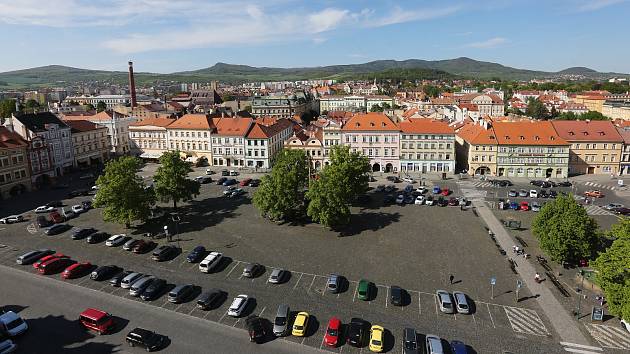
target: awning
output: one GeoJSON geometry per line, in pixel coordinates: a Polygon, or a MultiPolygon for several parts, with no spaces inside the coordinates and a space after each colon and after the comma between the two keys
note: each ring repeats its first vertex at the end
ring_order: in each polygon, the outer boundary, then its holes
{"type": "Polygon", "coordinates": [[[156,159],[157,159],[161,157],[162,153],[148,152],[144,152],[146,153],[142,153],[139,157],[141,158],[156,159]]]}

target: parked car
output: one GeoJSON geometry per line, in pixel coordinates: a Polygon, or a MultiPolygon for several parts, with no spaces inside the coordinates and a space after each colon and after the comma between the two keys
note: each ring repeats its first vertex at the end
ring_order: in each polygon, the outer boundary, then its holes
{"type": "Polygon", "coordinates": [[[436,290],[436,295],[439,307],[441,312],[450,314],[454,312],[454,308],[451,296],[447,291],[443,290],[436,290]]]}
{"type": "Polygon", "coordinates": [[[200,261],[204,256],[206,252],[206,250],[204,246],[197,246],[192,250],[191,250],[186,259],[189,263],[195,263],[200,261]]]}
{"type": "Polygon", "coordinates": [[[81,202],[82,208],[83,206],[84,211],[88,211],[88,210],[92,209],[92,201],[90,200],[85,200],[81,202]]]}
{"type": "Polygon", "coordinates": [[[115,247],[120,246],[127,242],[127,241],[131,238],[125,235],[127,234],[118,234],[110,237],[106,240],[106,246],[111,247],[115,247]]]}
{"type": "Polygon", "coordinates": [[[138,297],[139,296],[143,293],[145,289],[149,287],[155,278],[154,276],[145,276],[139,279],[133,283],[129,289],[129,295],[134,297],[138,297]]]}
{"type": "MultiPolygon", "coordinates": [[[[556,190],[551,190],[549,193],[549,198],[556,198],[558,196],[558,192],[554,191],[556,190]]],[[[565,195],[567,194],[563,192],[559,192],[562,193],[565,195]]]]}
{"type": "Polygon", "coordinates": [[[228,179],[223,182],[223,186],[229,186],[234,185],[238,183],[236,179],[228,179]]]}
{"type": "Polygon", "coordinates": [[[398,306],[402,306],[403,304],[404,290],[398,286],[391,286],[390,291],[390,303],[393,305],[398,306]]]}
{"type": "Polygon", "coordinates": [[[470,306],[468,302],[467,297],[464,293],[459,291],[455,291],[454,293],[453,291],[453,297],[455,301],[455,309],[456,307],[458,313],[465,314],[470,314],[470,306]]]}
{"type": "Polygon", "coordinates": [[[56,210],[56,208],[55,207],[47,206],[40,206],[35,209],[34,208],[34,212],[40,214],[45,213],[49,213],[56,210]]]}
{"type": "Polygon", "coordinates": [[[89,244],[94,244],[102,242],[109,238],[110,236],[108,233],[104,232],[97,232],[90,235],[86,238],[86,242],[89,244]]]}
{"type": "Polygon", "coordinates": [[[399,183],[400,181],[400,179],[396,176],[387,176],[387,178],[386,179],[391,182],[395,183],[399,183]]]}
{"type": "Polygon", "coordinates": [[[624,205],[617,203],[610,203],[602,207],[603,208],[606,210],[612,211],[619,208],[623,208],[624,206],[624,205]]]}
{"type": "Polygon", "coordinates": [[[396,188],[394,185],[387,185],[386,187],[385,185],[384,192],[389,193],[390,193],[397,189],[396,188]]]}
{"type": "Polygon", "coordinates": [[[604,196],[604,195],[601,191],[597,190],[591,190],[584,192],[584,195],[588,197],[597,198],[603,198],[604,196]]]}
{"type": "Polygon", "coordinates": [[[22,265],[26,265],[31,264],[41,259],[46,256],[54,254],[54,251],[49,249],[38,249],[40,250],[36,250],[28,252],[16,258],[16,263],[22,265]]]}
{"type": "Polygon", "coordinates": [[[168,338],[149,330],[137,327],[128,333],[126,337],[126,341],[130,347],[137,346],[145,348],[148,351],[152,351],[157,350],[164,346],[168,338]]]}
{"type": "Polygon", "coordinates": [[[203,310],[207,310],[211,308],[217,304],[219,300],[223,298],[224,294],[221,290],[217,289],[211,289],[208,291],[203,293],[197,300],[197,307],[203,310]]]}
{"type": "Polygon", "coordinates": [[[242,180],[241,181],[239,184],[241,187],[246,186],[248,186],[252,179],[250,178],[246,178],[242,180]]]}
{"type": "Polygon", "coordinates": [[[529,197],[532,198],[538,198],[538,191],[533,189],[529,191],[529,197]]]}
{"type": "Polygon", "coordinates": [[[508,197],[518,197],[518,192],[515,190],[510,190],[508,193],[508,197]]]}
{"type": "Polygon", "coordinates": [[[156,299],[166,286],[167,284],[166,280],[158,278],[154,278],[142,293],[140,294],[140,298],[145,301],[150,301],[156,299]]]}
{"type": "Polygon", "coordinates": [[[82,239],[96,232],[97,232],[97,230],[93,228],[74,228],[70,237],[74,240],[82,239]]]}
{"type": "Polygon", "coordinates": [[[50,236],[59,234],[64,232],[70,229],[70,225],[66,224],[55,224],[51,226],[45,231],[46,235],[50,236]]]}
{"type": "Polygon", "coordinates": [[[457,198],[453,197],[451,197],[450,199],[449,197],[448,204],[450,206],[459,206],[459,200],[457,198]]]}
{"type": "Polygon", "coordinates": [[[451,192],[448,188],[443,188],[441,192],[441,195],[444,196],[448,196],[451,192]]]}
{"type": "Polygon", "coordinates": [[[201,272],[208,273],[212,272],[220,263],[223,257],[222,253],[217,252],[213,251],[215,252],[211,252],[200,262],[198,267],[201,272]]]}
{"type": "Polygon", "coordinates": [[[268,279],[268,282],[274,284],[279,284],[283,282],[288,274],[288,271],[287,271],[283,269],[279,269],[275,268],[277,269],[273,269],[268,279]]]}
{"type": "Polygon", "coordinates": [[[532,211],[535,212],[539,212],[541,208],[540,204],[536,203],[538,202],[533,202],[530,206],[532,211]]]}
{"type": "Polygon", "coordinates": [[[124,279],[131,274],[136,273],[131,270],[126,270],[124,271],[119,273],[113,276],[109,281],[110,285],[114,287],[118,287],[121,286],[121,283],[123,279],[124,279]]]}
{"type": "Polygon", "coordinates": [[[335,274],[330,274],[328,277],[326,285],[327,290],[332,293],[338,293],[340,290],[341,282],[341,278],[339,275],[335,274]]]}
{"type": "Polygon", "coordinates": [[[235,297],[228,310],[228,315],[233,317],[237,317],[241,316],[247,306],[249,302],[249,298],[246,294],[242,294],[235,297]]]}
{"type": "Polygon", "coordinates": [[[122,272],[122,268],[115,265],[104,265],[106,266],[101,266],[96,269],[90,274],[90,278],[93,280],[99,281],[116,274],[122,272]]]}
{"type": "Polygon", "coordinates": [[[251,187],[258,187],[260,185],[261,181],[258,179],[252,179],[254,180],[250,181],[248,185],[251,187]]]}
{"type": "Polygon", "coordinates": [[[438,186],[434,186],[432,190],[432,193],[435,194],[440,194],[441,192],[441,188],[438,186]]]}
{"type": "Polygon", "coordinates": [[[212,182],[212,178],[209,176],[199,176],[195,178],[195,182],[196,181],[201,184],[207,184],[212,182]]]}
{"type": "Polygon", "coordinates": [[[132,250],[132,252],[137,254],[141,254],[145,253],[149,251],[157,245],[155,242],[151,241],[139,240],[141,241],[136,244],[135,244],[132,250]]]}
{"type": "Polygon", "coordinates": [[[462,342],[457,340],[453,340],[450,344],[452,354],[467,354],[468,352],[466,345],[462,342]]]}
{"type": "Polygon", "coordinates": [[[526,201],[522,201],[519,206],[519,209],[523,211],[526,211],[530,210],[529,203],[526,201]]]}
{"type": "Polygon", "coordinates": [[[416,182],[413,180],[414,179],[408,176],[406,176],[402,178],[403,181],[407,183],[411,183],[412,184],[416,182]]]}
{"type": "Polygon", "coordinates": [[[56,253],[54,254],[46,255],[33,263],[33,268],[38,269],[45,263],[53,259],[60,258],[69,258],[68,256],[60,253],[56,253]]]}
{"type": "Polygon", "coordinates": [[[229,176],[230,174],[228,170],[224,169],[221,171],[221,175],[224,176],[229,176]]]}
{"type": "Polygon", "coordinates": [[[123,244],[123,250],[130,251],[142,240],[138,239],[134,239],[132,238],[123,244]]]}
{"type": "Polygon", "coordinates": [[[238,187],[234,186],[230,186],[224,190],[223,193],[224,196],[228,196],[238,187]]]}
{"type": "Polygon", "coordinates": [[[306,312],[299,312],[296,316],[296,317],[293,323],[292,331],[292,335],[295,336],[305,336],[307,332],[309,321],[309,314],[306,312]]]}
{"type": "Polygon", "coordinates": [[[88,271],[92,269],[92,264],[89,262],[83,262],[81,263],[75,263],[66,268],[62,273],[62,278],[67,279],[72,279],[78,277],[87,273],[88,271]]]}
{"type": "Polygon", "coordinates": [[[137,272],[133,272],[124,277],[120,282],[120,287],[124,289],[129,289],[133,284],[134,283],[144,277],[149,276],[142,273],[137,272]]]}
{"type": "Polygon", "coordinates": [[[375,189],[376,192],[383,192],[385,189],[385,185],[378,185],[375,189]]]}
{"type": "Polygon", "coordinates": [[[527,197],[529,196],[529,192],[526,190],[525,189],[521,189],[519,192],[519,197],[527,197]]]}
{"type": "Polygon", "coordinates": [[[206,174],[209,175],[215,174],[215,172],[210,169],[206,169],[206,174]]]}
{"type": "Polygon", "coordinates": [[[358,296],[357,296],[359,300],[368,301],[370,300],[371,292],[373,285],[371,282],[365,279],[361,279],[358,284],[358,296]]]}
{"type": "Polygon", "coordinates": [[[41,264],[38,269],[38,272],[45,275],[57,273],[75,263],[77,262],[69,258],[54,258],[41,264]]]}
{"type": "Polygon", "coordinates": [[[383,201],[384,205],[389,205],[393,204],[396,200],[396,196],[395,198],[394,195],[390,194],[388,194],[384,196],[383,201]]]}
{"type": "Polygon", "coordinates": [[[193,284],[182,284],[177,286],[168,293],[168,301],[172,303],[180,303],[186,300],[194,293],[195,287],[193,284]]]}
{"type": "Polygon", "coordinates": [[[324,344],[330,347],[337,347],[339,344],[339,340],[341,329],[341,322],[337,317],[333,317],[329,320],[324,337],[324,344]]]}
{"type": "Polygon", "coordinates": [[[54,211],[50,213],[48,215],[51,221],[56,224],[62,223],[66,220],[65,219],[58,211],[54,211]]]}
{"type": "Polygon", "coordinates": [[[43,215],[39,215],[36,219],[37,226],[40,228],[44,228],[50,226],[52,223],[47,217],[43,215]]]}
{"type": "Polygon", "coordinates": [[[71,211],[76,214],[79,214],[84,212],[87,210],[80,204],[76,204],[71,207],[71,211]]]}
{"type": "Polygon", "coordinates": [[[82,312],[79,316],[79,320],[84,328],[98,332],[100,334],[104,334],[109,333],[115,329],[116,325],[114,321],[112,316],[108,313],[104,311],[93,308],[88,308],[82,312]]]}
{"type": "Polygon", "coordinates": [[[369,349],[373,352],[382,352],[384,345],[383,346],[384,340],[384,327],[376,325],[372,325],[370,332],[369,349]]]}
{"type": "Polygon", "coordinates": [[[402,346],[402,350],[403,354],[419,354],[418,348],[419,350],[417,339],[417,334],[415,329],[411,328],[405,328],[403,331],[402,346]]]}
{"type": "Polygon", "coordinates": [[[443,207],[448,206],[448,201],[442,196],[440,196],[437,200],[437,205],[443,207]]]}
{"type": "Polygon", "coordinates": [[[428,196],[427,196],[424,202],[425,205],[429,206],[433,206],[435,203],[435,202],[434,198],[430,195],[428,196]]]}
{"type": "Polygon", "coordinates": [[[415,200],[414,203],[416,205],[421,205],[423,204],[425,199],[423,195],[418,195],[415,200]]]}
{"type": "Polygon", "coordinates": [[[348,324],[348,328],[346,340],[348,344],[355,347],[359,347],[363,346],[365,335],[367,331],[367,323],[363,320],[359,318],[352,318],[348,324]]]}
{"type": "Polygon", "coordinates": [[[218,179],[216,183],[216,185],[223,185],[223,184],[227,179],[226,177],[222,177],[218,179]]]}
{"type": "Polygon", "coordinates": [[[230,170],[230,171],[229,175],[232,176],[238,176],[239,174],[239,172],[235,170],[230,170]]]}
{"type": "Polygon", "coordinates": [[[228,195],[229,198],[233,198],[239,196],[243,194],[245,194],[245,192],[244,190],[240,188],[237,188],[231,192],[232,193],[228,195]]]}
{"type": "Polygon", "coordinates": [[[0,353],[3,354],[8,353],[6,354],[11,353],[17,350],[17,344],[15,344],[12,340],[2,336],[0,336],[0,353]]]}
{"type": "Polygon", "coordinates": [[[550,196],[548,191],[544,189],[542,190],[541,190],[539,194],[538,193],[539,198],[549,198],[549,196],[550,196]]]}
{"type": "Polygon", "coordinates": [[[509,204],[509,208],[512,210],[518,210],[519,208],[519,204],[516,202],[510,202],[509,204]]]}
{"type": "Polygon", "coordinates": [[[261,342],[267,335],[265,327],[264,320],[256,315],[249,315],[245,321],[245,326],[248,332],[250,342],[261,342]]]}
{"type": "Polygon", "coordinates": [[[568,181],[562,181],[564,182],[560,182],[559,181],[558,186],[565,187],[571,187],[572,185],[572,183],[568,181]]]}
{"type": "Polygon", "coordinates": [[[290,309],[288,305],[284,304],[279,304],[274,321],[273,328],[273,332],[275,336],[283,336],[287,334],[288,330],[290,314],[290,309]]]}
{"type": "Polygon", "coordinates": [[[404,204],[404,200],[405,198],[404,194],[399,194],[396,198],[395,202],[400,205],[404,204]]]}
{"type": "Polygon", "coordinates": [[[10,224],[24,221],[24,219],[22,215],[11,215],[0,219],[0,223],[3,224],[10,224]]]}
{"type": "Polygon", "coordinates": [[[444,352],[440,337],[431,334],[427,334],[425,337],[426,349],[426,354],[443,354],[444,352]]]}
{"type": "Polygon", "coordinates": [[[248,278],[253,278],[257,276],[263,270],[263,266],[258,263],[248,263],[243,269],[242,276],[248,278]]]}
{"type": "Polygon", "coordinates": [[[178,248],[174,246],[170,245],[163,245],[159,247],[152,253],[152,259],[155,261],[163,261],[173,257],[177,254],[178,248]]]}
{"type": "Polygon", "coordinates": [[[8,334],[9,336],[14,337],[23,333],[28,329],[27,323],[18,315],[12,311],[8,311],[4,312],[0,312],[0,337],[3,332],[8,334]]]}
{"type": "Polygon", "coordinates": [[[617,208],[613,210],[612,210],[615,214],[627,216],[628,215],[630,215],[630,208],[622,207],[618,208],[617,208]]]}

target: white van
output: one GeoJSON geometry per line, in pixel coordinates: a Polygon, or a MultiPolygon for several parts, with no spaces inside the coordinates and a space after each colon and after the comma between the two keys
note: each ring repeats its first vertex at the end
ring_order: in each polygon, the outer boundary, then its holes
{"type": "Polygon", "coordinates": [[[221,253],[214,251],[216,252],[212,252],[201,261],[198,266],[200,271],[204,273],[210,273],[221,261],[223,257],[221,253]]]}

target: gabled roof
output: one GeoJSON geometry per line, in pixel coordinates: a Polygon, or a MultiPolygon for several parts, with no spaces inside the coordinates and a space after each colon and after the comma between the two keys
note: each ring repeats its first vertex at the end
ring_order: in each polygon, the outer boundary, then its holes
{"type": "Polygon", "coordinates": [[[569,141],[602,141],[620,142],[624,141],[611,121],[568,121],[554,120],[553,125],[559,136],[569,141]]]}
{"type": "Polygon", "coordinates": [[[170,129],[179,129],[202,130],[214,130],[215,128],[213,121],[204,114],[186,114],[180,118],[176,120],[167,127],[170,129]]]}
{"type": "Polygon", "coordinates": [[[399,128],[389,117],[382,113],[369,112],[371,113],[358,114],[349,119],[342,130],[347,131],[399,131],[399,128]]]}
{"type": "Polygon", "coordinates": [[[625,144],[630,144],[630,128],[617,127],[617,130],[620,135],[624,141],[625,144]]]}
{"type": "Polygon", "coordinates": [[[251,118],[242,118],[236,117],[234,118],[228,117],[224,118],[213,118],[213,122],[217,129],[217,134],[225,136],[246,136],[254,120],[251,118]]]}
{"type": "Polygon", "coordinates": [[[279,119],[275,124],[269,125],[264,125],[260,123],[256,122],[252,127],[247,135],[247,138],[252,139],[266,139],[278,134],[282,131],[290,127],[293,123],[286,119],[279,119]]]}
{"type": "Polygon", "coordinates": [[[412,118],[407,120],[400,123],[400,128],[403,133],[416,134],[455,134],[454,130],[445,122],[432,120],[428,119],[418,118],[412,118]]]}
{"type": "Polygon", "coordinates": [[[166,127],[175,122],[175,119],[165,118],[146,118],[128,125],[131,127],[151,126],[166,127]]]}
{"type": "Polygon", "coordinates": [[[570,145],[567,141],[558,135],[550,121],[540,121],[528,120],[526,121],[507,121],[493,122],[492,127],[499,145],[541,145],[545,146],[552,145],[570,145]]]}
{"type": "Polygon", "coordinates": [[[71,120],[66,122],[71,128],[71,133],[86,132],[95,130],[103,128],[107,128],[105,127],[86,120],[71,120]]]}
{"type": "Polygon", "coordinates": [[[14,116],[30,130],[34,132],[42,132],[47,130],[45,126],[48,124],[56,124],[63,128],[69,127],[65,123],[52,113],[48,112],[38,112],[40,113],[25,114],[21,114],[14,116]]]}
{"type": "Polygon", "coordinates": [[[492,128],[486,129],[478,124],[471,122],[469,122],[459,129],[458,133],[456,134],[470,144],[477,145],[483,144],[486,145],[490,144],[495,145],[498,143],[496,137],[492,128]]]}
{"type": "Polygon", "coordinates": [[[27,147],[29,143],[18,134],[19,133],[14,132],[3,126],[0,126],[0,149],[10,149],[22,147],[27,147]]]}

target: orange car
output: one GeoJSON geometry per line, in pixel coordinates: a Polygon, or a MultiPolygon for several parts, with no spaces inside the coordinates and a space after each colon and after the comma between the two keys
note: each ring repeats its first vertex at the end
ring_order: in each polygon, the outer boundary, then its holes
{"type": "Polygon", "coordinates": [[[590,190],[584,193],[584,195],[588,197],[600,198],[604,197],[603,193],[601,191],[597,190],[590,190]]]}

